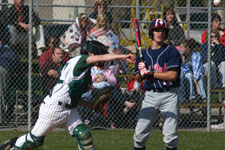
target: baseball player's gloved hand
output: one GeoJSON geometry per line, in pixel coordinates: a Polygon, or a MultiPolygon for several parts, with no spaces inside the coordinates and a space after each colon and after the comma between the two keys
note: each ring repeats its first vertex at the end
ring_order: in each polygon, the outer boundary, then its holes
{"type": "Polygon", "coordinates": [[[141,76],[143,77],[148,81],[150,81],[153,77],[154,72],[150,71],[151,70],[146,69],[145,63],[142,61],[140,62],[139,62],[138,66],[141,76]]]}
{"type": "Polygon", "coordinates": [[[140,72],[141,76],[143,76],[146,72],[147,70],[144,62],[142,61],[138,63],[138,68],[140,72]]]}
{"type": "Polygon", "coordinates": [[[93,102],[92,105],[93,103],[93,108],[95,112],[101,112],[99,111],[103,110],[104,106],[108,101],[111,97],[112,95],[112,89],[108,88],[103,88],[105,89],[100,90],[96,95],[94,98],[93,102]]]}

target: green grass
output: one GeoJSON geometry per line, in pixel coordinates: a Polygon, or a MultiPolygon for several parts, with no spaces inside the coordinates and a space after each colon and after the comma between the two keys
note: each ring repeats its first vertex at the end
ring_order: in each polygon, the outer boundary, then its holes
{"type": "MultiPolygon", "coordinates": [[[[178,149],[181,150],[225,150],[225,132],[213,132],[191,131],[179,131],[179,140],[178,149]]],[[[94,141],[97,150],[133,150],[133,136],[134,130],[92,130],[94,141]]],[[[73,150],[78,149],[76,140],[70,136],[67,132],[63,131],[54,131],[47,135],[45,140],[45,144],[39,149],[44,150],[73,150]]],[[[147,144],[147,149],[156,150],[165,150],[165,146],[162,140],[162,136],[161,131],[157,130],[153,130],[151,134],[147,144]]],[[[15,136],[19,136],[23,134],[28,133],[23,131],[0,131],[0,141],[1,143],[6,140],[15,136]]]]}

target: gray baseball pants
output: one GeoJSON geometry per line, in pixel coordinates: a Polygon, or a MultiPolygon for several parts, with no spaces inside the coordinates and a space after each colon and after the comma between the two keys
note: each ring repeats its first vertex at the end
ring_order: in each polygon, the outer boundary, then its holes
{"type": "Polygon", "coordinates": [[[169,148],[173,148],[177,147],[178,141],[178,135],[177,131],[178,125],[179,105],[178,98],[178,94],[177,88],[173,88],[168,91],[160,92],[154,92],[153,90],[145,92],[145,96],[143,101],[142,102],[142,106],[138,116],[138,121],[135,129],[134,140],[134,146],[137,148],[144,148],[148,139],[153,126],[154,122],[160,112],[163,118],[163,130],[162,132],[163,136],[163,140],[167,147],[169,148]]]}

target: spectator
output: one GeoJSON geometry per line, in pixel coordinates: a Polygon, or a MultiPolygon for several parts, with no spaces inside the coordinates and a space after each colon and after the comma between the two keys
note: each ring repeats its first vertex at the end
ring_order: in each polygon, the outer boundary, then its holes
{"type": "Polygon", "coordinates": [[[61,38],[61,42],[60,47],[64,50],[68,52],[76,51],[75,52],[74,56],[80,55],[80,51],[77,49],[83,42],[87,40],[87,37],[89,34],[90,29],[94,26],[94,23],[89,19],[85,13],[80,13],[76,19],[75,20],[75,21],[68,29],[61,38]]]}
{"type": "Polygon", "coordinates": [[[128,83],[125,91],[128,95],[128,103],[129,101],[128,107],[125,107],[124,109],[124,113],[127,113],[136,103],[139,104],[140,102],[139,97],[140,99],[140,95],[143,95],[144,89],[143,87],[144,83],[144,82],[139,83],[139,82],[136,81],[134,77],[131,77],[128,83]]]}
{"type": "MultiPolygon", "coordinates": [[[[104,45],[109,47],[108,51],[109,53],[120,54],[122,53],[122,50],[120,48],[120,42],[117,36],[112,30],[108,23],[108,19],[106,15],[103,13],[98,13],[97,21],[96,22],[96,26],[91,29],[90,33],[91,33],[89,37],[90,37],[91,40],[95,40],[104,44],[104,45]]],[[[120,61],[116,63],[120,63],[120,72],[124,73],[128,72],[127,67],[128,69],[128,63],[123,61],[124,62],[120,61]]],[[[111,62],[114,63],[116,62],[111,62]]]]}
{"type": "Polygon", "coordinates": [[[115,74],[116,75],[119,68],[119,64],[115,64],[117,65],[112,65],[105,69],[101,68],[102,69],[97,69],[96,66],[92,68],[91,73],[92,71],[92,76],[93,82],[92,84],[94,88],[92,92],[93,97],[95,97],[95,95],[103,91],[109,89],[112,91],[112,95],[104,112],[106,118],[107,117],[110,121],[110,127],[113,129],[117,127],[118,125],[118,120],[120,116],[122,113],[122,109],[124,106],[125,104],[126,109],[129,109],[135,105],[135,104],[136,103],[127,101],[127,98],[125,94],[123,94],[120,88],[117,84],[116,78],[115,74]]]}
{"type": "MultiPolygon", "coordinates": [[[[218,14],[214,13],[213,15],[212,13],[212,32],[218,32],[219,30],[219,40],[220,44],[221,44],[225,45],[225,30],[220,28],[220,24],[222,19],[221,18],[218,14]]],[[[202,35],[202,39],[200,40],[202,40],[202,44],[203,44],[207,41],[208,29],[206,29],[202,35]]]]}
{"type": "MultiPolygon", "coordinates": [[[[109,53],[120,54],[122,53],[122,50],[120,48],[120,42],[117,36],[112,30],[108,23],[108,21],[107,16],[103,13],[99,13],[97,18],[96,25],[95,27],[91,29],[90,33],[91,33],[89,37],[91,38],[89,39],[95,40],[104,44],[104,45],[109,47],[108,51],[109,53]]],[[[120,65],[120,73],[122,72],[123,74],[129,71],[127,69],[128,67],[128,63],[123,61],[119,61],[120,65]]],[[[111,62],[114,63],[116,62],[111,62]]]]}
{"type": "MultiPolygon", "coordinates": [[[[224,45],[220,43],[219,38],[219,32],[220,31],[216,30],[212,32],[211,37],[211,61],[211,69],[212,67],[211,74],[212,72],[211,79],[213,88],[215,88],[219,86],[223,88],[225,87],[225,47],[224,45]],[[219,75],[219,82],[218,84],[217,77],[217,71],[219,75]],[[218,66],[218,70],[217,68],[218,66]]],[[[206,41],[202,46],[202,50],[201,54],[202,56],[203,65],[206,71],[205,73],[207,74],[208,70],[208,66],[207,57],[206,57],[208,53],[208,42],[206,41]]],[[[207,36],[206,37],[207,39],[207,36]]]]}
{"type": "Polygon", "coordinates": [[[92,28],[90,32],[90,38],[98,41],[104,44],[104,45],[109,47],[110,53],[120,53],[120,42],[118,38],[114,32],[112,31],[110,26],[109,25],[107,16],[103,13],[98,13],[98,14],[95,27],[92,28]]]}
{"type": "Polygon", "coordinates": [[[176,14],[174,9],[170,7],[171,8],[167,8],[164,15],[165,17],[165,19],[168,25],[168,28],[169,30],[167,39],[171,41],[169,42],[172,42],[174,46],[179,46],[181,42],[181,41],[185,39],[185,35],[183,29],[182,30],[182,26],[179,25],[176,18],[176,14]]]}
{"type": "MultiPolygon", "coordinates": [[[[40,68],[42,69],[43,67],[46,62],[52,61],[52,49],[55,47],[59,47],[60,39],[56,37],[52,36],[51,36],[49,40],[48,46],[46,51],[41,55],[40,60],[40,68]]],[[[64,55],[63,62],[66,63],[69,59],[70,57],[69,53],[68,53],[64,51],[64,53],[63,51],[64,55]]]]}
{"type": "MultiPolygon", "coordinates": [[[[88,100],[86,101],[90,101],[92,97],[94,97],[100,93],[105,93],[105,91],[112,92],[112,96],[108,102],[107,108],[103,114],[109,114],[104,116],[110,120],[110,126],[111,128],[115,128],[115,123],[117,118],[114,117],[119,113],[122,112],[121,106],[131,107],[133,106],[131,102],[126,101],[126,97],[125,96],[117,85],[116,76],[117,73],[119,68],[119,64],[114,65],[110,66],[107,69],[107,65],[103,63],[98,63],[98,66],[94,66],[91,68],[92,84],[93,88],[90,95],[89,91],[83,95],[82,94],[82,98],[88,100]]],[[[92,43],[96,43],[98,49],[102,47],[106,47],[101,43],[96,41],[97,42],[92,41],[92,43]]],[[[86,46],[85,45],[81,47],[81,51],[83,51],[82,55],[87,55],[87,53],[84,49],[89,46],[86,46]]],[[[96,49],[96,46],[90,45],[91,49],[96,49]]],[[[84,119],[90,119],[86,116],[83,116],[84,119]]],[[[85,110],[87,113],[88,115],[88,110],[85,110]]],[[[91,42],[86,42],[89,43],[91,42]]],[[[89,118],[92,119],[94,118],[89,118]]]]}
{"type": "MultiPolygon", "coordinates": [[[[189,39],[191,40],[183,40],[185,41],[181,42],[182,62],[181,68],[182,74],[180,84],[181,82],[181,90],[185,89],[184,84],[184,78],[187,78],[189,82],[189,86],[190,92],[189,101],[196,99],[196,97],[194,85],[194,80],[197,84],[200,92],[201,99],[204,101],[206,101],[206,95],[204,85],[204,68],[202,63],[201,56],[199,53],[194,51],[196,41],[193,39],[189,39]]],[[[181,98],[183,98],[183,96],[184,92],[181,92],[181,98]]]]}
{"type": "MultiPolygon", "coordinates": [[[[18,45],[16,44],[24,45],[25,42],[27,44],[28,39],[29,21],[29,7],[24,5],[24,0],[14,0],[14,5],[13,5],[7,10],[5,20],[6,18],[6,24],[8,25],[10,32],[12,40],[12,44],[18,45]]],[[[42,52],[42,50],[45,46],[44,35],[43,28],[40,24],[41,21],[40,20],[38,16],[34,13],[32,15],[33,24],[34,28],[33,29],[34,37],[37,49],[37,56],[40,56],[42,52]]]]}
{"type": "Polygon", "coordinates": [[[3,12],[0,12],[0,46],[7,45],[9,46],[10,44],[10,37],[11,39],[9,30],[7,27],[7,26],[5,22],[4,23],[3,12]]]}
{"type": "Polygon", "coordinates": [[[115,76],[117,73],[119,68],[119,64],[116,65],[112,66],[111,66],[108,68],[97,66],[92,67],[91,71],[92,79],[93,83],[92,84],[94,88],[100,89],[111,86],[115,86],[116,84],[116,76],[115,76]]]}
{"type": "MultiPolygon", "coordinates": [[[[106,68],[106,64],[99,64],[98,66],[94,66],[91,68],[92,84],[93,88],[92,93],[93,96],[91,97],[94,97],[99,93],[104,90],[109,92],[111,91],[115,92],[115,89],[112,87],[116,86],[116,82],[117,83],[115,75],[116,75],[119,68],[119,66],[118,64],[114,66],[110,66],[109,68],[106,68]]],[[[115,106],[116,105],[112,105],[108,106],[105,106],[105,109],[103,115],[106,117],[110,117],[110,119],[114,118],[110,116],[115,115],[110,113],[111,114],[105,115],[108,113],[106,113],[107,111],[114,112],[115,106]]],[[[111,120],[111,128],[115,128],[111,120]]],[[[116,101],[114,101],[114,104],[118,102],[116,101]]],[[[111,99],[112,101],[112,98],[111,99]]],[[[110,103],[110,100],[109,101],[110,103]]]]}
{"type": "Polygon", "coordinates": [[[59,75],[57,70],[58,70],[61,65],[62,65],[63,61],[63,50],[61,48],[57,47],[55,47],[54,49],[53,47],[52,54],[52,60],[46,62],[43,66],[41,70],[42,72],[43,78],[49,90],[53,88],[56,84],[58,80],[59,75]]]}
{"type": "Polygon", "coordinates": [[[112,15],[111,14],[108,10],[108,1],[104,0],[95,0],[94,5],[94,11],[88,16],[93,19],[97,19],[98,12],[99,13],[105,13],[108,19],[108,21],[110,24],[111,25],[113,21],[112,15]]]}
{"type": "Polygon", "coordinates": [[[20,65],[19,59],[15,52],[6,45],[5,44],[9,42],[5,41],[7,39],[2,39],[2,37],[0,37],[1,38],[0,40],[3,45],[0,46],[0,124],[3,124],[3,121],[9,118],[3,118],[4,116],[8,116],[12,114],[4,114],[6,113],[5,107],[6,108],[8,108],[8,113],[10,108],[9,105],[13,102],[11,101],[7,101],[5,98],[7,85],[10,83],[8,81],[10,76],[12,76],[15,70],[15,69],[19,68],[19,63],[20,65]]]}
{"type": "MultiPolygon", "coordinates": [[[[106,13],[98,13],[96,20],[96,25],[91,29],[90,33],[92,33],[102,28],[104,29],[99,31],[108,31],[110,28],[108,21],[108,17],[104,14],[106,13]]],[[[104,32],[100,32],[99,34],[102,35],[101,34],[101,33],[104,34],[106,33],[104,32]]],[[[97,37],[98,35],[98,34],[96,35],[97,37]]]]}

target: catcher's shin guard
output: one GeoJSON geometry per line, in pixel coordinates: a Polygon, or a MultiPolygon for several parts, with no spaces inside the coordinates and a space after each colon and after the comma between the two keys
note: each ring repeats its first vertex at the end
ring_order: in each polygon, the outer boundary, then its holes
{"type": "Polygon", "coordinates": [[[73,132],[73,136],[77,138],[79,147],[82,150],[95,150],[95,148],[93,144],[93,141],[91,133],[89,130],[89,129],[86,128],[85,125],[81,124],[79,125],[75,128],[73,132]]]}
{"type": "Polygon", "coordinates": [[[29,150],[34,149],[42,145],[43,145],[45,136],[39,137],[34,136],[31,132],[21,137],[22,138],[24,139],[25,137],[25,141],[21,144],[23,145],[17,145],[17,143],[14,147],[14,150],[29,150]]]}

